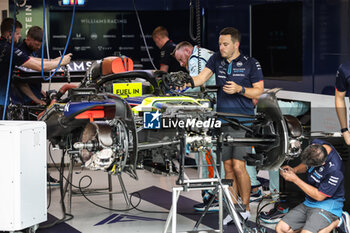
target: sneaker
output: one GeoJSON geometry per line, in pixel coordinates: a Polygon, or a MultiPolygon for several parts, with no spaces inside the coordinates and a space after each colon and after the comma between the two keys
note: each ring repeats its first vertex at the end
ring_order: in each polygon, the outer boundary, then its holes
{"type": "Polygon", "coordinates": [[[343,233],[350,233],[350,216],[348,212],[344,211],[343,211],[341,216],[340,221],[337,227],[338,227],[338,230],[343,233]]]}
{"type": "MultiPolygon", "coordinates": [[[[194,205],[193,208],[197,211],[204,211],[207,205],[208,205],[210,201],[214,196],[214,195],[209,192],[207,191],[209,190],[202,190],[201,195],[202,195],[203,203],[199,203],[194,205]]],[[[218,211],[219,209],[219,204],[217,199],[215,198],[208,211],[218,211]]]]}
{"type": "Polygon", "coordinates": [[[262,198],[263,196],[263,194],[261,190],[259,188],[258,191],[254,192],[251,192],[250,195],[250,202],[253,202],[258,200],[262,198]]]}
{"type": "MultiPolygon", "coordinates": [[[[216,200],[214,200],[212,204],[209,207],[208,211],[212,212],[217,211],[219,211],[219,202],[216,200]]],[[[207,203],[203,202],[204,203],[199,203],[194,205],[193,208],[197,211],[204,211],[207,205],[208,205],[208,201],[207,203]]]]}
{"type": "Polygon", "coordinates": [[[259,191],[253,192],[250,193],[250,197],[256,197],[257,198],[262,196],[263,195],[260,189],[257,190],[259,191]]]}
{"type": "Polygon", "coordinates": [[[280,203],[276,203],[274,207],[270,211],[266,212],[264,212],[264,211],[259,214],[259,219],[266,223],[271,224],[277,224],[281,219],[283,217],[288,213],[289,209],[289,208],[284,209],[278,204],[280,203]]]}
{"type": "Polygon", "coordinates": [[[50,176],[48,176],[47,181],[47,185],[52,186],[59,186],[60,185],[60,181],[50,176]]]}
{"type": "Polygon", "coordinates": [[[228,214],[223,220],[223,225],[227,225],[233,223],[233,220],[230,214],[228,214]]]}
{"type": "MultiPolygon", "coordinates": [[[[224,226],[229,225],[234,223],[234,222],[230,214],[228,214],[225,218],[224,220],[223,218],[223,225],[226,225],[224,226]]],[[[250,216],[250,212],[248,211],[244,211],[246,212],[242,212],[240,213],[242,217],[244,220],[244,221],[248,220],[250,216]]]]}

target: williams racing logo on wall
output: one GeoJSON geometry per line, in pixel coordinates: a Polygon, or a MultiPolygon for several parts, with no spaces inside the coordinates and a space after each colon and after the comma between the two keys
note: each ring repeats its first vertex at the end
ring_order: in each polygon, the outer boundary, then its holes
{"type": "Polygon", "coordinates": [[[189,118],[185,119],[173,118],[166,118],[168,117],[162,118],[162,114],[158,111],[156,112],[144,112],[143,119],[143,125],[144,129],[154,129],[185,128],[220,128],[222,123],[221,121],[216,119],[217,118],[209,118],[205,120],[189,118]]]}

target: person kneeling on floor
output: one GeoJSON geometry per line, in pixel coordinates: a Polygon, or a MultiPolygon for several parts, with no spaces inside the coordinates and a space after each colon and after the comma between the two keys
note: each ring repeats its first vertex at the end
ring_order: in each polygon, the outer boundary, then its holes
{"type": "Polygon", "coordinates": [[[294,182],[306,195],[305,201],[294,208],[276,225],[276,233],[287,233],[299,230],[304,233],[311,232],[315,233],[318,232],[326,233],[331,231],[338,226],[340,218],[346,220],[341,222],[347,233],[349,230],[348,213],[342,211],[345,193],[344,184],[344,166],[341,158],[333,146],[327,142],[319,139],[314,139],[311,144],[302,152],[301,157],[302,163],[296,167],[292,168],[289,166],[283,166],[280,172],[281,176],[287,181],[294,182]],[[296,174],[299,173],[307,173],[307,181],[302,181],[296,174]]]}

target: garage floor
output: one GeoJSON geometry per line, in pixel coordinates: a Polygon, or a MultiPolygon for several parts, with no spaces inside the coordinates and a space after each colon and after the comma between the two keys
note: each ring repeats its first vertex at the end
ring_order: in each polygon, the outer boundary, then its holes
{"type": "MultiPolygon", "coordinates": [[[[74,218],[64,223],[59,224],[47,229],[40,229],[36,232],[42,233],[47,232],[53,233],[58,232],[70,233],[81,232],[87,233],[129,232],[127,233],[140,232],[144,233],[151,232],[163,232],[165,224],[171,204],[171,191],[177,178],[176,176],[167,176],[156,174],[143,170],[137,171],[139,177],[138,181],[132,179],[125,174],[122,175],[128,194],[138,192],[140,198],[132,198],[133,206],[140,202],[136,209],[125,211],[121,211],[127,208],[123,194],[114,194],[111,202],[107,194],[101,195],[87,196],[91,201],[96,203],[101,206],[116,210],[110,210],[104,209],[93,204],[87,200],[82,196],[73,196],[71,212],[74,218]]],[[[193,210],[192,206],[201,200],[200,191],[192,191],[190,192],[182,192],[178,205],[177,228],[177,232],[184,232],[192,230],[193,226],[200,215],[193,210]]],[[[73,183],[78,186],[79,181],[83,176],[88,175],[93,179],[90,188],[107,188],[107,174],[103,172],[75,169],[73,183]]],[[[51,187],[48,191],[48,197],[51,192],[51,202],[48,210],[49,216],[49,222],[62,218],[59,187],[51,187]]],[[[218,229],[218,217],[217,213],[212,213],[207,215],[200,226],[200,230],[218,229]]],[[[251,211],[252,215],[248,224],[254,226],[256,212],[257,202],[251,203],[251,211]]],[[[120,187],[117,177],[113,177],[113,191],[119,191],[120,187]]],[[[237,232],[233,224],[224,228],[224,232],[237,232]]],[[[189,169],[185,172],[191,177],[196,177],[196,170],[189,169]]],[[[59,176],[58,171],[51,168],[51,175],[56,178],[59,176]]],[[[83,186],[90,182],[85,178],[80,185],[83,186]]],[[[268,225],[269,228],[274,229],[274,225],[268,225]]],[[[268,230],[270,233],[274,230],[268,230]]]]}

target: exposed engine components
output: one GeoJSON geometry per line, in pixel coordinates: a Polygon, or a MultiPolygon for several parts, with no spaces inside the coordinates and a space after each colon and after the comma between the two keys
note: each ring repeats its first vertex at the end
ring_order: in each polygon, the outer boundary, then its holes
{"type": "Polygon", "coordinates": [[[189,74],[182,71],[177,71],[179,72],[173,72],[168,74],[164,74],[162,77],[164,85],[168,88],[170,89],[170,87],[176,88],[177,87],[183,87],[185,84],[190,83],[192,88],[194,87],[194,83],[192,78],[189,74]]]}
{"type": "Polygon", "coordinates": [[[189,150],[197,152],[201,151],[205,151],[212,147],[213,145],[214,140],[212,140],[212,137],[204,134],[205,135],[202,135],[186,136],[186,142],[189,146],[189,150]]]}

